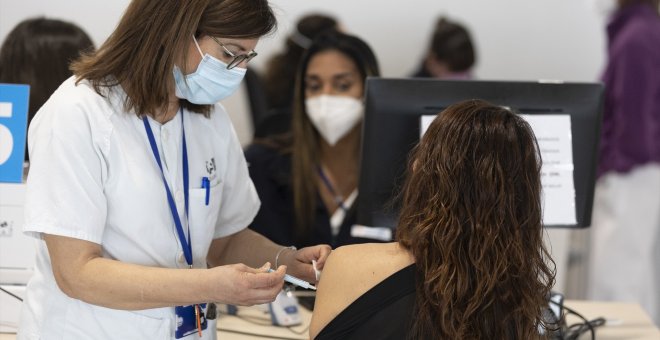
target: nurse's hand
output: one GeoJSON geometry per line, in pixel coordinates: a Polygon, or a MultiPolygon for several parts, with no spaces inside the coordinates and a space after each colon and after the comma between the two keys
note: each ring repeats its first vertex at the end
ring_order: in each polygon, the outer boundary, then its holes
{"type": "Polygon", "coordinates": [[[320,271],[323,267],[327,258],[331,251],[331,247],[328,245],[317,245],[300,249],[294,252],[293,250],[285,250],[281,255],[282,263],[287,265],[287,273],[291,275],[312,283],[317,283],[316,275],[312,264],[312,260],[316,260],[316,268],[320,271]]]}
{"type": "Polygon", "coordinates": [[[210,269],[212,278],[210,285],[211,301],[243,306],[247,306],[266,303],[274,301],[278,293],[282,290],[284,276],[286,272],[286,266],[281,266],[271,273],[268,273],[271,264],[267,263],[260,268],[252,268],[242,264],[237,264],[221,266],[210,269]]]}

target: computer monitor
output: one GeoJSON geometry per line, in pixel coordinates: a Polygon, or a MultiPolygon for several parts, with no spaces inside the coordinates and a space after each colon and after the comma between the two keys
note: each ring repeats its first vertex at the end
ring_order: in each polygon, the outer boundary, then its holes
{"type": "MultiPolygon", "coordinates": [[[[548,199],[546,192],[550,190],[544,183],[544,227],[584,228],[590,226],[593,199],[603,97],[603,85],[593,83],[462,81],[445,81],[430,79],[401,79],[369,78],[366,83],[362,149],[358,204],[357,224],[362,226],[395,228],[398,218],[398,210],[395,199],[404,181],[409,152],[419,141],[423,117],[436,115],[450,105],[467,99],[482,99],[497,105],[505,106],[530,118],[540,119],[542,125],[546,121],[560,123],[553,133],[563,134],[569,142],[564,150],[572,159],[572,164],[564,164],[563,169],[567,169],[568,183],[560,194],[573,196],[568,204],[573,210],[569,216],[547,222],[554,199],[548,199]],[[571,131],[561,131],[561,125],[567,130],[571,131]]],[[[539,140],[540,148],[544,148],[537,129],[531,124],[539,140]]]]}

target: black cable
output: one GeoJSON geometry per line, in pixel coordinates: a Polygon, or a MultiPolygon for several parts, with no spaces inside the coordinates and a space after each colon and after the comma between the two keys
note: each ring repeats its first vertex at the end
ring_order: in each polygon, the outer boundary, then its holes
{"type": "Polygon", "coordinates": [[[22,302],[23,302],[23,299],[20,297],[16,295],[1,287],[0,286],[0,290],[3,292],[4,292],[9,295],[17,299],[22,302]]]}
{"type": "Polygon", "coordinates": [[[555,301],[550,298],[549,297],[548,302],[555,305],[559,308],[559,312],[556,316],[553,311],[548,307],[546,312],[551,315],[553,320],[552,324],[556,328],[549,328],[547,323],[544,325],[546,330],[549,330],[556,333],[549,339],[556,340],[565,340],[566,338],[565,329],[566,323],[564,311],[563,300],[560,302],[555,301]]]}
{"type": "Polygon", "coordinates": [[[601,326],[605,324],[606,320],[601,317],[589,321],[584,323],[576,324],[570,326],[568,331],[572,330],[569,340],[574,340],[578,338],[582,334],[588,330],[592,331],[592,339],[595,339],[595,327],[601,326]]]}
{"type": "Polygon", "coordinates": [[[538,326],[543,328],[538,330],[544,334],[548,334],[550,340],[559,339],[563,339],[563,330],[564,320],[562,316],[562,312],[560,302],[559,303],[555,301],[548,297],[548,302],[552,302],[559,307],[559,313],[555,314],[554,310],[549,305],[542,309],[541,321],[543,322],[538,326]]]}
{"type": "Polygon", "coordinates": [[[291,332],[297,335],[302,335],[308,332],[311,325],[311,322],[307,324],[307,325],[304,329],[299,332],[294,330],[293,327],[294,326],[286,326],[287,329],[291,332]]]}
{"type": "MultiPolygon", "coordinates": [[[[571,333],[566,333],[567,340],[576,340],[582,333],[586,332],[583,325],[587,325],[587,329],[591,334],[591,340],[595,340],[595,331],[591,322],[582,315],[569,307],[563,306],[563,309],[574,315],[575,315],[585,322],[581,324],[577,324],[577,329],[571,333]]],[[[569,330],[576,325],[572,325],[567,329],[569,330]]]]}
{"type": "Polygon", "coordinates": [[[565,333],[563,332],[560,333],[560,339],[565,340],[575,340],[582,334],[588,330],[591,334],[591,339],[595,340],[595,327],[601,326],[605,324],[605,319],[601,317],[591,320],[589,320],[582,315],[576,311],[562,304],[556,302],[550,299],[549,302],[558,306],[561,308],[561,318],[565,318],[563,311],[565,311],[576,316],[585,322],[579,323],[568,326],[565,333]]]}

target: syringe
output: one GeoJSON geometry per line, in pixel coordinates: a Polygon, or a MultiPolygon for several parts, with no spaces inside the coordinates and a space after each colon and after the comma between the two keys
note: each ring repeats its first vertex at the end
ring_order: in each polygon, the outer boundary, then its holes
{"type": "MultiPolygon", "coordinates": [[[[316,290],[316,287],[308,282],[298,278],[292,276],[285,273],[284,280],[285,281],[301,287],[304,288],[309,289],[316,290]]],[[[268,272],[273,272],[276,270],[270,269],[269,268],[268,272]]]]}

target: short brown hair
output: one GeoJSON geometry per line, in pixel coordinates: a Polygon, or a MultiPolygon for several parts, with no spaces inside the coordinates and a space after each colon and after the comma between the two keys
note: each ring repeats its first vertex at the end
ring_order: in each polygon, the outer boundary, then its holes
{"type": "MultiPolygon", "coordinates": [[[[175,1],[149,0],[132,0],[116,29],[96,53],[85,55],[71,67],[79,82],[83,79],[89,80],[96,91],[103,96],[102,88],[121,85],[126,93],[125,111],[133,111],[138,115],[150,114],[155,115],[168,101],[170,89],[173,83],[172,71],[177,57],[181,56],[185,64],[189,44],[193,35],[199,36],[203,34],[228,38],[258,38],[274,30],[276,26],[276,20],[267,0],[197,0],[175,1]]],[[[210,105],[197,105],[181,99],[181,105],[195,112],[207,114],[210,109],[210,105]]]]}
{"type": "Polygon", "coordinates": [[[474,65],[476,58],[475,50],[470,33],[464,26],[456,22],[451,21],[445,17],[441,17],[436,24],[431,43],[431,51],[438,60],[445,62],[452,72],[463,72],[468,70],[474,65]]]}

